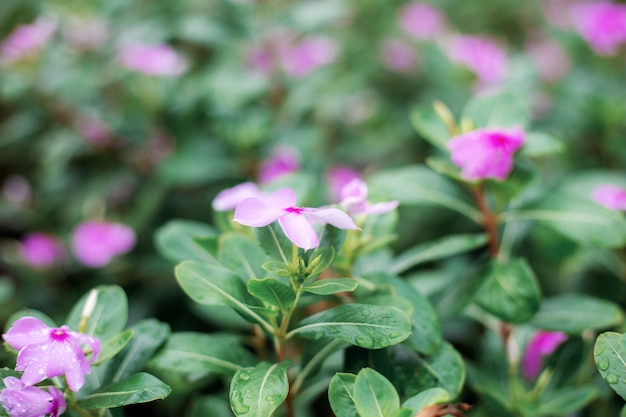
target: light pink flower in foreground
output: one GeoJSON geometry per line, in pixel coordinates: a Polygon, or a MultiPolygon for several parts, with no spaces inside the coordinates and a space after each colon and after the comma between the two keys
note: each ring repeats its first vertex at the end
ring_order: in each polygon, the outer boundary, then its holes
{"type": "Polygon", "coordinates": [[[299,78],[307,75],[317,69],[333,62],[336,58],[338,53],[336,44],[332,39],[324,37],[311,37],[303,39],[299,42],[280,52],[279,59],[282,68],[287,75],[294,77],[299,78]]]}
{"type": "Polygon", "coordinates": [[[626,188],[624,188],[609,184],[604,184],[596,187],[592,192],[591,197],[594,201],[611,210],[622,211],[626,211],[626,188]]]}
{"type": "Polygon", "coordinates": [[[402,29],[409,35],[422,40],[426,40],[431,39],[443,30],[446,24],[445,18],[437,8],[421,2],[410,2],[403,6],[399,14],[399,19],[402,29]]]}
{"type": "Polygon", "coordinates": [[[600,1],[575,4],[570,8],[570,14],[575,28],[595,52],[601,55],[613,55],[617,53],[619,48],[626,40],[626,5],[613,3],[608,1],[600,1]]]}
{"type": "Polygon", "coordinates": [[[22,239],[20,247],[20,253],[22,257],[28,264],[34,268],[41,269],[49,268],[65,260],[65,251],[60,241],[56,238],[48,234],[35,232],[25,235],[22,239]]]}
{"type": "Polygon", "coordinates": [[[410,73],[416,70],[417,64],[417,55],[412,45],[400,39],[385,39],[380,47],[379,54],[381,61],[386,68],[392,71],[400,73],[410,73]]]}
{"type": "Polygon", "coordinates": [[[128,69],[149,75],[166,77],[179,75],[186,70],[187,65],[184,59],[172,48],[168,45],[164,44],[149,45],[147,44],[135,43],[122,46],[118,56],[120,64],[124,67],[128,69]]]}
{"type": "Polygon", "coordinates": [[[45,16],[39,18],[32,23],[19,26],[10,33],[0,46],[0,59],[5,62],[12,63],[21,59],[39,50],[45,45],[52,35],[56,27],[56,23],[54,19],[45,16]]]}
{"type": "Polygon", "coordinates": [[[347,166],[337,166],[328,170],[326,174],[326,180],[328,184],[330,194],[329,198],[332,203],[337,203],[341,201],[342,197],[342,190],[348,183],[354,179],[360,178],[359,172],[352,168],[347,166]]]}
{"type": "Polygon", "coordinates": [[[521,128],[506,129],[498,128],[484,128],[471,131],[452,138],[447,145],[450,150],[453,163],[461,168],[461,176],[468,180],[479,180],[490,178],[502,181],[507,177],[513,167],[513,155],[523,144],[525,139],[524,132],[521,128]]]}
{"type": "Polygon", "coordinates": [[[95,268],[104,266],[110,262],[114,257],[130,251],[135,246],[136,238],[134,231],[127,226],[122,224],[100,221],[86,221],[78,226],[73,232],[72,237],[72,248],[75,256],[84,265],[95,268]]]}
{"type": "Polygon", "coordinates": [[[21,380],[27,386],[36,384],[46,379],[64,375],[68,386],[73,391],[78,391],[84,383],[84,375],[90,373],[90,364],[95,361],[100,351],[100,344],[99,340],[91,336],[70,330],[68,326],[63,326],[59,328],[50,328],[37,318],[31,317],[22,317],[13,323],[12,327],[3,336],[5,342],[18,351],[16,370],[24,371],[21,380]],[[82,348],[89,349],[91,354],[88,360],[82,348]]]}
{"type": "Polygon", "coordinates": [[[298,171],[300,167],[301,156],[298,150],[289,146],[279,146],[273,150],[273,151],[269,158],[261,163],[259,171],[259,181],[262,185],[282,176],[298,171]]]}
{"type": "Polygon", "coordinates": [[[244,225],[252,227],[263,227],[277,221],[285,234],[295,245],[306,250],[319,246],[319,238],[312,223],[330,224],[335,227],[343,229],[358,229],[351,218],[344,212],[335,208],[319,208],[297,207],[295,192],[288,188],[281,188],[263,199],[253,198],[246,199],[237,205],[234,216],[234,220],[244,225]]]}
{"type": "Polygon", "coordinates": [[[215,211],[228,211],[234,209],[242,201],[248,198],[264,199],[265,195],[254,182],[246,182],[224,190],[217,194],[213,201],[212,206],[215,211]]]}
{"type": "Polygon", "coordinates": [[[13,377],[8,377],[3,380],[5,387],[0,393],[0,402],[8,413],[10,417],[42,417],[47,414],[51,417],[59,417],[66,409],[66,402],[64,398],[63,393],[54,387],[49,386],[47,392],[42,389],[32,386],[25,385],[20,379],[13,377]]]}
{"type": "Polygon", "coordinates": [[[543,359],[552,353],[563,342],[567,339],[567,334],[560,332],[537,331],[531,339],[525,349],[522,361],[522,372],[525,377],[530,380],[535,378],[540,372],[543,367],[543,359]]]}
{"type": "Polygon", "coordinates": [[[478,36],[457,36],[451,42],[448,48],[448,54],[451,60],[460,64],[466,67],[475,73],[479,80],[479,86],[488,86],[500,83],[504,78],[506,74],[507,62],[506,52],[493,41],[487,38],[478,36]]]}
{"type": "Polygon", "coordinates": [[[395,201],[384,202],[373,204],[368,203],[367,199],[368,195],[368,189],[366,184],[363,180],[356,178],[351,181],[343,187],[341,194],[342,199],[340,204],[350,215],[355,216],[362,214],[373,215],[382,214],[393,210],[398,206],[399,202],[394,200],[395,201]]]}

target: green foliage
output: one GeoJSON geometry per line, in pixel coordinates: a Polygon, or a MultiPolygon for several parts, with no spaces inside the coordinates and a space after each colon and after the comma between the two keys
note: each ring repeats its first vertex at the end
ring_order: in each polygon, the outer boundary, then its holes
{"type": "Polygon", "coordinates": [[[262,417],[270,417],[274,412],[282,403],[286,399],[289,388],[287,377],[287,363],[277,364],[270,364],[266,362],[262,362],[254,366],[241,369],[236,372],[232,380],[230,390],[230,400],[231,408],[237,417],[245,417],[249,416],[262,417]]]}

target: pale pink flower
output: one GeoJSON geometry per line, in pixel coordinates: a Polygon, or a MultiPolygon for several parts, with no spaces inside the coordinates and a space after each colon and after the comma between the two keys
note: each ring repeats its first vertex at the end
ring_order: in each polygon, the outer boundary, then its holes
{"type": "Polygon", "coordinates": [[[263,199],[253,198],[246,199],[239,203],[235,209],[234,220],[246,226],[255,227],[263,227],[277,221],[285,234],[295,245],[306,250],[319,246],[319,238],[312,223],[329,224],[340,229],[358,229],[351,218],[344,212],[335,208],[319,208],[297,207],[295,192],[288,188],[281,188],[263,199]]]}
{"type": "Polygon", "coordinates": [[[66,258],[65,251],[61,242],[56,238],[48,234],[35,232],[26,235],[22,238],[20,246],[20,253],[23,259],[32,267],[38,269],[46,269],[63,262],[66,258]]]}
{"type": "Polygon", "coordinates": [[[493,41],[487,38],[479,36],[470,36],[460,35],[453,38],[448,47],[447,52],[451,60],[471,70],[478,78],[480,86],[484,87],[500,83],[504,80],[506,74],[507,64],[507,56],[504,50],[493,41]]]}
{"type": "Polygon", "coordinates": [[[570,12],[574,27],[597,54],[604,55],[613,55],[617,53],[619,48],[626,40],[626,5],[620,4],[616,4],[606,1],[577,3],[571,7],[570,12]]]}
{"type": "Polygon", "coordinates": [[[393,201],[371,204],[367,201],[368,195],[368,188],[365,182],[359,178],[355,178],[343,187],[341,193],[341,200],[340,205],[344,208],[346,212],[352,216],[356,216],[361,214],[372,215],[382,214],[393,210],[398,206],[399,202],[397,201],[393,201]]]}
{"type": "Polygon", "coordinates": [[[558,346],[566,340],[567,336],[565,333],[559,332],[537,331],[532,337],[525,349],[522,361],[522,372],[525,377],[530,380],[534,379],[539,374],[543,367],[543,362],[544,358],[554,352],[558,346]]]}
{"type": "Polygon", "coordinates": [[[134,247],[136,239],[134,231],[126,225],[102,221],[86,221],[78,226],[73,232],[72,237],[72,248],[75,256],[82,264],[93,268],[102,267],[109,263],[114,257],[128,252],[134,247]]]}
{"type": "Polygon", "coordinates": [[[111,141],[112,133],[108,125],[96,118],[88,117],[79,117],[75,123],[75,127],[78,133],[90,143],[99,146],[106,145],[111,141]]]}
{"type": "Polygon", "coordinates": [[[107,41],[110,32],[109,27],[106,21],[96,18],[84,18],[74,17],[67,20],[63,28],[63,36],[65,41],[71,46],[77,49],[84,50],[94,50],[100,47],[107,41]]]}
{"type": "Polygon", "coordinates": [[[273,72],[275,68],[275,61],[271,51],[260,45],[253,45],[247,49],[245,56],[246,61],[249,67],[255,72],[259,73],[264,76],[269,77],[273,72]]]}
{"type": "Polygon", "coordinates": [[[2,185],[2,196],[8,201],[19,206],[25,205],[30,199],[32,194],[31,187],[27,179],[19,175],[11,175],[6,179],[2,185]]]}
{"type": "Polygon", "coordinates": [[[47,42],[55,31],[56,25],[56,21],[49,17],[44,16],[39,18],[32,23],[19,26],[10,33],[0,46],[0,59],[7,63],[13,63],[40,50],[47,42]]]}
{"type": "Polygon", "coordinates": [[[599,204],[611,210],[622,211],[626,211],[626,188],[624,188],[609,184],[598,185],[592,192],[591,198],[599,204]]]}
{"type": "Polygon", "coordinates": [[[217,211],[226,211],[233,210],[242,201],[248,198],[264,199],[265,195],[259,188],[257,184],[250,182],[246,182],[221,191],[214,199],[212,205],[213,209],[217,211]]]}
{"type": "Polygon", "coordinates": [[[442,32],[446,25],[445,18],[437,8],[421,2],[414,1],[406,4],[401,9],[399,15],[399,19],[401,27],[407,34],[421,40],[426,40],[434,38],[438,34],[442,32]]]}
{"type": "Polygon", "coordinates": [[[22,317],[13,323],[10,329],[3,336],[5,342],[10,346],[18,351],[16,370],[24,372],[20,380],[29,387],[46,379],[64,375],[68,386],[73,391],[78,391],[84,383],[84,375],[90,373],[90,364],[95,361],[100,351],[100,344],[99,340],[89,335],[70,330],[68,326],[63,326],[59,328],[51,328],[35,317],[22,317]],[[88,360],[83,349],[84,347],[90,354],[88,360]]]}
{"type": "Polygon", "coordinates": [[[411,44],[399,39],[385,39],[380,47],[379,54],[381,61],[386,68],[392,71],[400,73],[410,73],[415,71],[417,66],[417,53],[411,44]]]}
{"type": "Polygon", "coordinates": [[[526,51],[533,64],[536,69],[540,79],[547,82],[555,82],[563,78],[569,71],[572,65],[571,59],[560,45],[552,39],[539,39],[528,44],[526,51]]]}
{"type": "Polygon", "coordinates": [[[342,198],[342,190],[351,180],[360,178],[359,172],[352,168],[347,166],[337,166],[328,170],[326,174],[326,180],[328,184],[330,194],[329,199],[331,203],[338,203],[342,198]]]}
{"type": "Polygon", "coordinates": [[[336,43],[332,39],[324,37],[309,37],[301,40],[290,47],[279,55],[280,64],[285,73],[290,76],[297,78],[304,77],[319,68],[327,65],[331,63],[336,59],[338,52],[336,43]]]}
{"type": "Polygon", "coordinates": [[[187,67],[185,60],[172,48],[166,44],[159,44],[151,45],[138,43],[123,45],[119,53],[118,58],[121,65],[128,69],[149,75],[158,76],[175,76],[179,75],[185,71],[187,67]]]}
{"type": "Polygon", "coordinates": [[[3,406],[10,417],[42,417],[45,415],[52,417],[57,417],[64,413],[66,409],[66,402],[61,391],[52,386],[48,387],[48,391],[32,386],[27,386],[20,379],[13,377],[7,377],[3,380],[5,387],[0,393],[0,402],[3,406]]]}
{"type": "Polygon", "coordinates": [[[300,167],[301,156],[299,151],[297,149],[290,146],[283,145],[275,148],[268,159],[264,160],[261,164],[259,170],[259,183],[264,184],[285,175],[298,171],[300,167]]]}
{"type": "Polygon", "coordinates": [[[450,150],[453,163],[461,168],[461,176],[468,180],[479,180],[491,178],[502,181],[507,177],[513,167],[513,155],[523,144],[525,139],[524,132],[521,128],[508,129],[496,128],[484,128],[471,131],[452,138],[447,145],[450,150]]]}

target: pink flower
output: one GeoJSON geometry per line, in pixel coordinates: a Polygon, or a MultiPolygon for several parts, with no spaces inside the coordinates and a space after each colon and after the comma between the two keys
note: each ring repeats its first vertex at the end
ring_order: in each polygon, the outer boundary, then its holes
{"type": "Polygon", "coordinates": [[[77,49],[84,50],[94,50],[102,46],[109,36],[109,27],[106,21],[100,19],[87,17],[85,18],[74,17],[67,20],[63,30],[63,36],[65,41],[71,46],[77,49]]]}
{"type": "Polygon", "coordinates": [[[275,63],[271,52],[262,46],[255,45],[250,47],[246,52],[246,56],[245,58],[247,63],[252,70],[259,73],[264,76],[269,77],[274,70],[275,63]]]}
{"type": "Polygon", "coordinates": [[[27,179],[19,175],[11,175],[6,179],[2,185],[2,194],[5,199],[18,206],[22,206],[26,204],[31,197],[31,187],[27,179]]]}
{"type": "Polygon", "coordinates": [[[84,383],[84,375],[90,373],[90,364],[94,362],[100,351],[100,343],[98,339],[88,335],[72,331],[66,325],[59,328],[50,328],[37,318],[31,317],[22,317],[16,321],[3,337],[6,343],[18,351],[16,370],[24,371],[21,380],[25,385],[30,386],[38,383],[48,378],[64,375],[68,386],[72,391],[78,391],[84,383]],[[91,352],[90,359],[87,359],[83,350],[83,346],[91,352]]]}
{"type": "Polygon", "coordinates": [[[50,235],[43,233],[29,233],[23,237],[20,247],[20,252],[23,259],[33,268],[42,269],[48,268],[64,261],[65,257],[65,251],[58,239],[50,235]]]}
{"type": "Polygon", "coordinates": [[[570,69],[572,64],[571,60],[561,46],[556,42],[550,39],[540,39],[531,43],[526,47],[526,51],[538,73],[540,79],[547,82],[554,82],[559,80],[565,76],[570,69]]]}
{"type": "Polygon", "coordinates": [[[0,58],[5,62],[12,63],[21,59],[41,49],[47,42],[54,32],[56,27],[56,23],[52,18],[43,16],[39,18],[32,23],[19,26],[10,33],[0,46],[0,58]]]}
{"type": "Polygon", "coordinates": [[[448,147],[451,151],[451,157],[454,164],[462,168],[461,176],[468,180],[481,180],[487,178],[492,178],[502,181],[507,177],[512,168],[514,153],[524,144],[524,130],[517,128],[507,130],[500,128],[482,128],[462,134],[451,139],[448,143],[448,147]]]}
{"type": "Polygon", "coordinates": [[[179,75],[185,71],[187,66],[186,62],[168,45],[164,44],[149,45],[145,44],[136,43],[123,46],[118,56],[120,64],[125,68],[149,75],[160,76],[175,76],[179,75]]]}
{"type": "Polygon", "coordinates": [[[460,64],[466,67],[475,73],[479,80],[479,86],[487,86],[500,83],[505,78],[507,63],[507,56],[503,49],[490,39],[478,36],[457,36],[451,42],[448,49],[448,54],[451,60],[460,64]]]}
{"type": "Polygon", "coordinates": [[[611,210],[617,210],[626,211],[626,188],[624,188],[609,184],[604,184],[595,188],[592,192],[591,196],[594,201],[611,210]]]}
{"type": "Polygon", "coordinates": [[[300,167],[300,162],[301,156],[298,150],[289,146],[280,146],[275,148],[269,158],[261,163],[259,174],[259,182],[262,184],[269,182],[284,175],[298,171],[300,167]]]}
{"type": "Polygon", "coordinates": [[[136,239],[134,231],[125,225],[101,221],[88,221],[79,225],[74,231],[72,237],[72,246],[74,254],[80,262],[87,266],[95,268],[104,266],[110,262],[115,256],[123,254],[129,251],[134,247],[136,239]]]}
{"type": "Polygon", "coordinates": [[[360,173],[351,167],[343,166],[338,166],[330,169],[326,174],[326,180],[328,184],[330,193],[330,201],[333,203],[338,203],[342,198],[342,190],[348,183],[354,179],[360,178],[360,173]]]}
{"type": "Polygon", "coordinates": [[[244,225],[252,227],[263,227],[277,221],[285,234],[295,245],[306,250],[319,246],[319,238],[311,222],[327,223],[338,228],[347,229],[358,229],[351,218],[341,210],[334,208],[318,208],[296,207],[296,196],[294,191],[288,188],[281,188],[262,200],[257,198],[248,198],[239,203],[235,209],[234,220],[244,225]]]}
{"type": "Polygon", "coordinates": [[[419,2],[411,2],[404,5],[400,11],[399,16],[400,24],[405,33],[418,39],[425,40],[431,39],[441,32],[445,26],[445,18],[438,9],[427,4],[419,2]]]}
{"type": "Polygon", "coordinates": [[[337,53],[337,47],[334,41],[329,38],[323,37],[310,37],[302,40],[298,43],[292,45],[280,54],[279,58],[282,68],[287,75],[298,78],[306,76],[318,68],[322,67],[331,63],[336,59],[337,53]]]}
{"type": "Polygon", "coordinates": [[[522,372],[525,377],[530,380],[535,378],[540,372],[543,367],[543,358],[551,354],[563,342],[567,339],[567,335],[561,332],[557,332],[537,331],[531,339],[525,349],[522,361],[522,372]]]}
{"type": "Polygon", "coordinates": [[[342,199],[340,205],[343,206],[347,213],[353,216],[364,214],[373,215],[382,214],[394,210],[400,202],[394,201],[371,204],[367,203],[368,191],[366,183],[357,177],[343,187],[341,194],[342,199]]]}
{"type": "Polygon", "coordinates": [[[618,49],[622,43],[626,42],[626,5],[616,4],[606,1],[593,2],[576,4],[571,7],[570,14],[575,28],[595,52],[601,55],[613,55],[617,53],[618,49]]]}
{"type": "Polygon", "coordinates": [[[50,417],[59,417],[66,409],[66,402],[64,398],[63,393],[54,387],[48,387],[48,392],[33,386],[26,386],[20,379],[13,377],[8,377],[3,380],[5,387],[0,393],[0,401],[10,417],[42,417],[45,415],[50,415],[50,417]]]}
{"type": "Polygon", "coordinates": [[[385,67],[392,71],[400,73],[410,73],[416,70],[417,64],[417,55],[412,45],[404,41],[397,39],[386,39],[381,45],[379,53],[381,61],[385,67]]]}
{"type": "Polygon", "coordinates": [[[228,211],[234,209],[242,201],[248,198],[252,198],[263,199],[265,195],[254,182],[246,182],[224,190],[217,194],[212,203],[213,209],[217,211],[228,211]]]}

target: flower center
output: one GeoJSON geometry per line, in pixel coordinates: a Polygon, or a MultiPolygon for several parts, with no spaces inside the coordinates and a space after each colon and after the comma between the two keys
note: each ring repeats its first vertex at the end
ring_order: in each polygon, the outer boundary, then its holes
{"type": "Polygon", "coordinates": [[[301,214],[301,213],[303,210],[302,208],[296,207],[288,207],[290,208],[286,208],[285,210],[290,213],[301,214]]]}
{"type": "Polygon", "coordinates": [[[69,336],[69,334],[65,328],[55,328],[51,330],[50,335],[51,340],[58,341],[62,341],[66,340],[69,336]]]}

